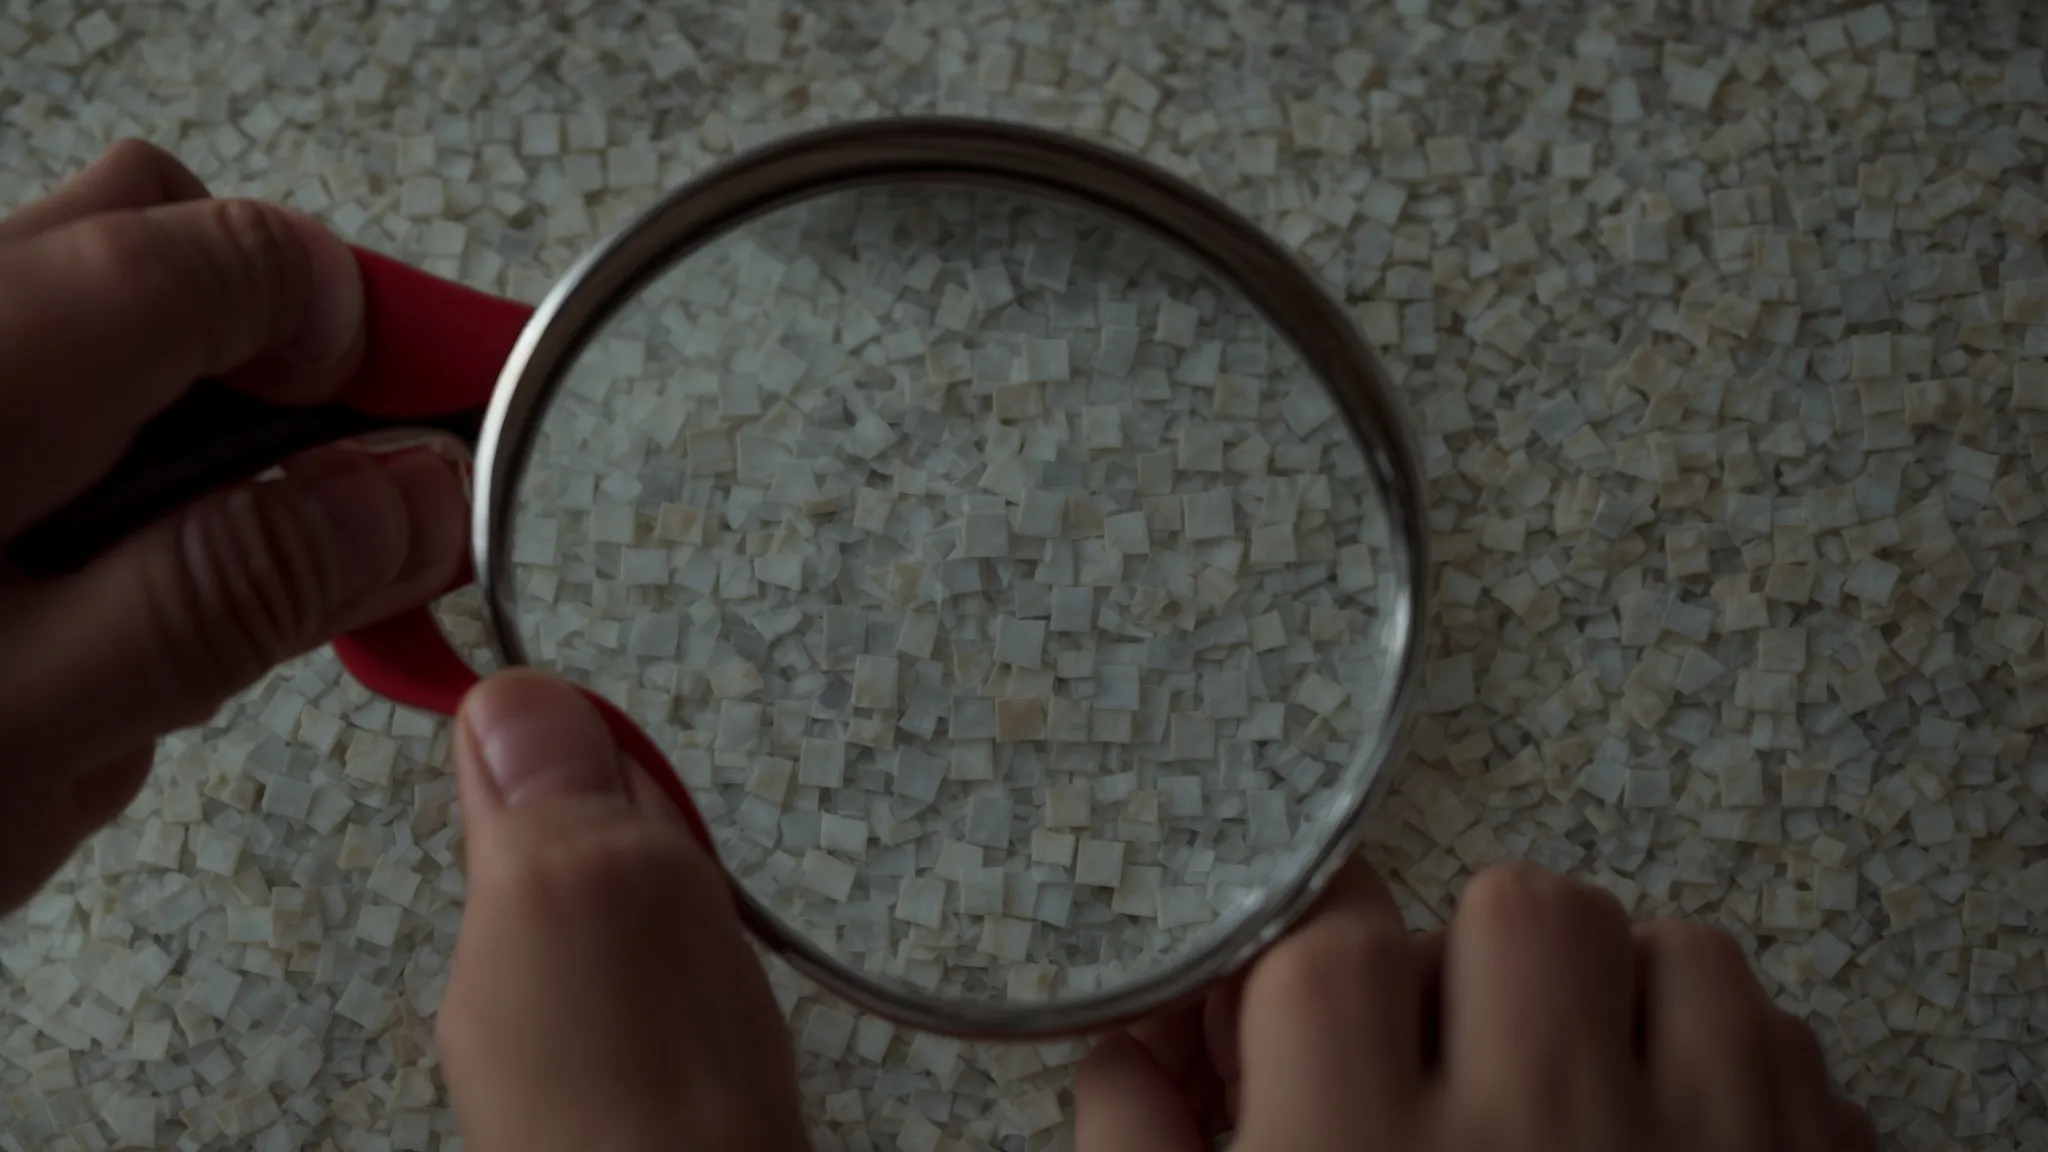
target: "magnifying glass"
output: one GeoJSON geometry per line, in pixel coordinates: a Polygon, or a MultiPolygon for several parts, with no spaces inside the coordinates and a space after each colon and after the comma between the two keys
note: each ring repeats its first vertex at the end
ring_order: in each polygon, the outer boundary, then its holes
{"type": "MultiPolygon", "coordinates": [[[[576,264],[536,310],[447,283],[361,250],[370,342],[361,375],[333,405],[288,409],[205,382],[149,425],[104,482],[15,541],[9,557],[30,572],[71,569],[172,508],[319,444],[389,428],[437,428],[475,445],[473,559],[496,655],[553,669],[586,687],[631,756],[654,773],[728,871],[749,929],[827,991],[920,1030],[1011,1040],[1102,1030],[1189,998],[1250,960],[1301,914],[1353,848],[1365,813],[1387,784],[1421,653],[1428,546],[1418,457],[1387,379],[1342,310],[1271,238],[1180,179],[1098,146],[1015,125],[944,118],[855,123],[790,138],[739,157],[668,196],[576,264]]],[[[337,654],[364,685],[396,701],[449,714],[476,678],[422,609],[336,641],[337,654]]]]}

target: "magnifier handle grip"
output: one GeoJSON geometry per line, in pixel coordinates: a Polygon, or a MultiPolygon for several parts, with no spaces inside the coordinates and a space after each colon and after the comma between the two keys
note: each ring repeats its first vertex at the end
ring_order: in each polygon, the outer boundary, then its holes
{"type": "Polygon", "coordinates": [[[390,429],[433,429],[474,444],[495,379],[531,312],[526,306],[454,284],[365,249],[354,249],[364,283],[366,342],[361,368],[334,403],[305,407],[269,403],[216,380],[201,381],[141,428],[121,460],[93,486],[9,543],[7,557],[32,576],[73,571],[163,515],[223,486],[244,480],[316,446],[390,429]]]}
{"type": "MultiPolygon", "coordinates": [[[[334,639],[333,647],[340,660],[365,688],[399,704],[453,717],[464,697],[481,677],[455,649],[424,606],[334,639]]],[[[599,712],[619,749],[672,801],[692,837],[716,859],[717,846],[705,821],[667,755],[622,709],[585,687],[585,696],[599,712]]]]}
{"type": "Polygon", "coordinates": [[[213,379],[194,384],[177,402],[144,425],[115,467],[84,493],[31,527],[8,546],[9,559],[31,575],[53,575],[72,571],[169,512],[215,490],[256,475],[309,448],[389,429],[434,426],[461,436],[475,423],[473,419],[412,420],[375,416],[344,405],[296,406],[270,404],[213,379]]]}

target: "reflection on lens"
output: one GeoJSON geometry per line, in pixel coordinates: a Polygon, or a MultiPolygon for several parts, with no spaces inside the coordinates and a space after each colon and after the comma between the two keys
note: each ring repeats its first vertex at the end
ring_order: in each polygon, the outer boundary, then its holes
{"type": "Polygon", "coordinates": [[[1060,202],[918,184],[835,193],[753,222],[674,267],[619,313],[575,365],[540,429],[511,541],[522,634],[532,654],[619,701],[673,757],[713,829],[724,861],[756,901],[858,974],[950,1000],[1041,1001],[1104,992],[1173,964],[1252,911],[1328,839],[1389,705],[1382,609],[1396,602],[1380,499],[1359,448],[1320,385],[1250,306],[1155,239],[1060,202]]]}

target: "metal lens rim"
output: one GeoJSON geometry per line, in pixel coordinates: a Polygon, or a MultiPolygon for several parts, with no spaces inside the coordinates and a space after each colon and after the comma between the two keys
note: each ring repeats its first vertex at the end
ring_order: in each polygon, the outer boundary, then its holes
{"type": "Polygon", "coordinates": [[[1086,997],[1025,1003],[948,1000],[856,972],[790,928],[735,880],[741,917],[755,936],[823,988],[859,1008],[912,1028],[976,1039],[1016,1041],[1097,1032],[1184,1002],[1249,962],[1300,916],[1354,850],[1364,817],[1387,786],[1400,746],[1423,652],[1429,563],[1423,476],[1408,419],[1387,376],[1343,309],[1281,245],[1220,201],[1148,163],[1087,142],[1016,124],[952,117],[917,117],[851,123],[798,134],[743,154],[675,190],[580,259],[540,304],[503,368],[487,411],[476,462],[472,542],[492,646],[505,664],[530,664],[518,625],[510,558],[517,489],[544,410],[582,349],[616,311],[671,266],[748,221],[798,202],[865,185],[928,181],[1064,199],[1122,220],[1181,250],[1235,290],[1292,344],[1329,393],[1365,454],[1373,483],[1385,499],[1397,587],[1381,618],[1387,661],[1377,730],[1358,749],[1351,776],[1370,783],[1343,796],[1341,809],[1325,817],[1335,832],[1290,883],[1268,895],[1265,904],[1182,960],[1147,976],[1086,997]]]}

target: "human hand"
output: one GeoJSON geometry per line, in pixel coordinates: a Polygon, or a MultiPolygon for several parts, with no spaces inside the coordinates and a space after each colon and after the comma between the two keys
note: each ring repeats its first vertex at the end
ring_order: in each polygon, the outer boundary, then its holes
{"type": "Polygon", "coordinates": [[[1493,869],[1471,882],[1446,932],[1410,935],[1383,883],[1360,862],[1343,871],[1312,917],[1255,963],[1238,994],[1226,994],[1107,1041],[1084,1064],[1077,1093],[1078,1152],[1205,1152],[1208,1146],[1185,1085],[1206,1072],[1222,1082],[1239,1152],[1333,1152],[1365,1148],[1428,1152],[1487,1150],[1626,1152],[1647,1148],[1681,1152],[1862,1152],[1876,1146],[1867,1118],[1833,1090],[1821,1049],[1806,1025],[1772,1006],[1732,937],[1700,925],[1669,919],[1635,926],[1607,893],[1520,864],[1493,869]]]}
{"type": "MultiPolygon", "coordinates": [[[[276,663],[432,598],[453,578],[465,550],[466,505],[459,477],[428,449],[381,454],[336,445],[288,461],[282,477],[217,493],[163,519],[66,578],[34,582],[0,565],[0,914],[20,904],[88,834],[124,809],[146,776],[158,735],[202,721],[276,663]]],[[[95,165],[51,195],[0,221],[0,546],[79,494],[111,468],[141,426],[201,377],[219,376],[281,403],[329,399],[359,364],[364,340],[362,284],[346,245],[304,216],[258,202],[210,199],[200,181],[165,152],[133,141],[116,145],[95,165]]]]}
{"type": "Polygon", "coordinates": [[[571,686],[529,670],[494,676],[470,693],[458,715],[455,747],[466,845],[467,905],[436,1033],[453,1104],[468,1147],[481,1152],[636,1152],[681,1148],[744,1152],[802,1152],[808,1144],[799,1112],[794,1053],[762,968],[743,937],[729,886],[715,861],[692,837],[672,801],[617,749],[596,710],[571,686]]]}

